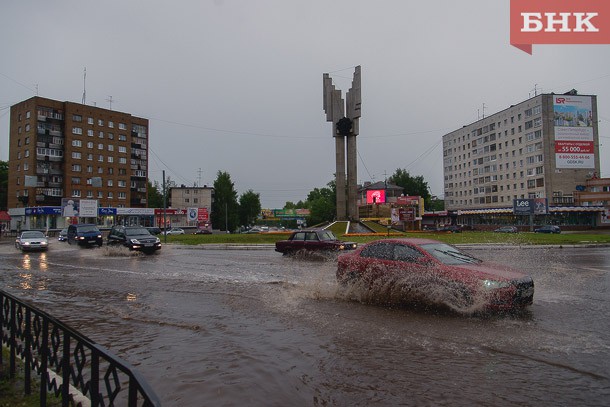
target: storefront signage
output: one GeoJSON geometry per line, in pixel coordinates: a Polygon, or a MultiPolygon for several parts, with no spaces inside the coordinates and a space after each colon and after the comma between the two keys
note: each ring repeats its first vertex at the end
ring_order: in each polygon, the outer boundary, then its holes
{"type": "Polygon", "coordinates": [[[61,215],[62,213],[61,207],[29,207],[25,209],[25,215],[29,216],[42,215],[61,215]]]}

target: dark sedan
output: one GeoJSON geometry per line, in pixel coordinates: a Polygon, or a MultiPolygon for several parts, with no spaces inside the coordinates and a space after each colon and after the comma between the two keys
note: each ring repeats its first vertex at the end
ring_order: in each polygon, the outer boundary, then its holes
{"type": "Polygon", "coordinates": [[[559,226],[551,225],[546,225],[541,227],[534,230],[535,233],[548,233],[557,234],[561,233],[561,230],[559,226]]]}
{"type": "Polygon", "coordinates": [[[339,256],[336,277],[342,285],[357,285],[363,289],[376,291],[375,296],[386,295],[390,299],[428,303],[447,306],[459,312],[468,313],[493,309],[498,310],[507,310],[521,308],[533,304],[534,283],[531,277],[511,268],[481,261],[453,246],[435,240],[415,239],[387,239],[367,243],[351,253],[339,256]]]}
{"type": "Polygon", "coordinates": [[[293,232],[291,236],[286,240],[276,242],[276,251],[285,254],[291,254],[299,252],[330,252],[355,249],[357,243],[341,241],[329,230],[317,229],[311,229],[309,230],[302,230],[293,232]]]}

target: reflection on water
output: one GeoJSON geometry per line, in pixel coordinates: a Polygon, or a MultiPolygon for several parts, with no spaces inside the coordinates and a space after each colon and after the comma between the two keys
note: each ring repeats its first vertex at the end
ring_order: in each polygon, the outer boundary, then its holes
{"type": "Polygon", "coordinates": [[[20,281],[19,287],[24,290],[28,290],[32,289],[32,284],[31,286],[32,280],[32,274],[28,273],[20,273],[19,276],[21,280],[20,281]]]}
{"type": "Polygon", "coordinates": [[[25,254],[23,257],[22,264],[22,268],[26,270],[29,270],[31,267],[31,259],[30,254],[25,254]]]}

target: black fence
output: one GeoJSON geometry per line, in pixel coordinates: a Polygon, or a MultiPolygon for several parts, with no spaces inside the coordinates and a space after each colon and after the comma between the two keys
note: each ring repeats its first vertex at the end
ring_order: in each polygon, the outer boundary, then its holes
{"type": "MultiPolygon", "coordinates": [[[[24,392],[31,395],[31,385],[32,373],[40,376],[40,406],[46,406],[48,393],[62,399],[62,406],[115,406],[144,407],[161,405],[157,396],[135,369],[99,345],[45,313],[7,293],[0,289],[0,332],[1,344],[9,348],[9,375],[15,378],[17,367],[17,358],[22,360],[24,372],[24,392]]],[[[0,364],[6,364],[0,351],[0,364]]]]}

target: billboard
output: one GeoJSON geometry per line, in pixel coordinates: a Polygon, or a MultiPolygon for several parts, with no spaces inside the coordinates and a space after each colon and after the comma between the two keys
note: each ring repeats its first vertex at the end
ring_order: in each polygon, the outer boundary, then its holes
{"type": "Polygon", "coordinates": [[[541,215],[548,214],[548,199],[544,198],[537,198],[533,199],[514,199],[513,204],[513,215],[528,215],[532,214],[537,215],[541,215]]]}
{"type": "Polygon", "coordinates": [[[577,169],[584,169],[595,168],[593,120],[592,107],[592,98],[588,96],[558,95],[554,95],[553,100],[554,116],[555,150],[556,168],[577,169]]]}
{"type": "Polygon", "coordinates": [[[369,204],[376,204],[385,203],[386,201],[385,190],[367,190],[366,193],[366,203],[369,204]]]}

